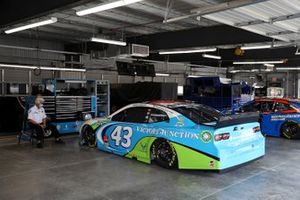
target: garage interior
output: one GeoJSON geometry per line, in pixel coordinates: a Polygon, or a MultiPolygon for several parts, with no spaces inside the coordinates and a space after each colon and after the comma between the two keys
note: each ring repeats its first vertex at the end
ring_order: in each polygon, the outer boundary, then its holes
{"type": "Polygon", "coordinates": [[[265,154],[262,158],[220,173],[208,170],[164,169],[154,164],[150,165],[101,151],[95,148],[81,147],[78,132],[85,121],[81,114],[92,112],[91,116],[97,118],[104,117],[129,104],[155,100],[170,101],[195,101],[194,91],[202,92],[196,101],[219,110],[228,109],[231,113],[241,101],[252,101],[256,98],[277,98],[297,101],[300,97],[300,0],[105,0],[55,0],[47,1],[29,0],[25,1],[3,0],[0,4],[0,103],[1,111],[0,123],[0,199],[147,199],[151,200],[166,199],[234,200],[239,199],[300,200],[300,159],[297,155],[300,151],[299,141],[267,136],[265,143],[265,154]],[[35,96],[42,93],[45,100],[44,106],[47,114],[55,116],[52,120],[62,135],[65,145],[56,145],[51,138],[45,140],[44,149],[38,149],[22,136],[26,120],[25,113],[33,104],[35,96]],[[218,87],[223,88],[221,94],[216,94],[218,87]],[[200,91],[200,82],[207,88],[200,91]],[[213,94],[219,99],[206,98],[213,94]],[[237,85],[239,89],[237,98],[235,91],[237,85]]]}

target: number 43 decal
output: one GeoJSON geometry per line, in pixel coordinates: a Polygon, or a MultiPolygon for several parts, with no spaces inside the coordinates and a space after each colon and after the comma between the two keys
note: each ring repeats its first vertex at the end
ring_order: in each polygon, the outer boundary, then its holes
{"type": "Polygon", "coordinates": [[[117,146],[121,145],[122,147],[127,148],[131,145],[131,139],[133,132],[131,127],[127,127],[117,126],[111,134],[111,139],[115,141],[115,145],[117,146]],[[121,137],[121,133],[124,132],[123,138],[121,137]]]}

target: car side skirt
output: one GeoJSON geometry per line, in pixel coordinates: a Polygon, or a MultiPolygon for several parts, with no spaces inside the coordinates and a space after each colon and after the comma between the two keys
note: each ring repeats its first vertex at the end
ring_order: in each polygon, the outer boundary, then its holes
{"type": "MultiPolygon", "coordinates": [[[[178,168],[181,169],[187,169],[210,170],[218,170],[219,168],[219,162],[218,160],[214,158],[204,154],[198,151],[183,145],[177,143],[171,142],[170,143],[174,148],[176,152],[178,160],[178,168]]],[[[146,137],[137,143],[134,149],[124,156],[128,158],[136,159],[139,161],[150,164],[151,162],[151,147],[154,141],[159,138],[153,137],[146,137]]]]}

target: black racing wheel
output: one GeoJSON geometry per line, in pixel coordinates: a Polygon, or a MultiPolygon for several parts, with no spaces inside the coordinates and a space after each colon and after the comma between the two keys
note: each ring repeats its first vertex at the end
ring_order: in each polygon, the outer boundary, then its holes
{"type": "Polygon", "coordinates": [[[162,139],[159,139],[155,141],[154,142],[151,149],[152,156],[152,160],[160,166],[166,168],[170,169],[173,168],[177,168],[178,166],[178,161],[176,152],[173,146],[166,140],[162,139]]]}
{"type": "Polygon", "coordinates": [[[281,128],[281,136],[288,139],[299,139],[300,137],[300,128],[298,124],[294,122],[290,121],[289,121],[285,123],[284,123],[281,128]]]}
{"type": "Polygon", "coordinates": [[[92,128],[91,126],[87,125],[83,127],[81,133],[80,142],[78,143],[82,146],[84,146],[95,147],[96,145],[96,136],[95,132],[92,128]]]}

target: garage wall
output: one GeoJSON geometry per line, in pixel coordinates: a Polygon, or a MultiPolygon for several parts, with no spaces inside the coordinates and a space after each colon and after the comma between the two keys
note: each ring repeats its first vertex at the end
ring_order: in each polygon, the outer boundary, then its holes
{"type": "Polygon", "coordinates": [[[288,97],[296,98],[300,95],[300,91],[298,86],[298,82],[300,78],[300,74],[296,71],[290,71],[288,72],[279,72],[259,73],[238,73],[234,74],[232,79],[237,81],[244,80],[248,82],[248,83],[252,85],[256,83],[261,86],[265,86],[269,87],[276,86],[284,88],[285,96],[288,97]]]}
{"type": "MultiPolygon", "coordinates": [[[[217,76],[226,77],[226,70],[222,68],[204,68],[200,66],[195,67],[191,67],[184,64],[160,62],[154,63],[156,72],[161,73],[171,73],[170,77],[141,77],[119,76],[116,71],[117,69],[115,65],[116,58],[97,59],[93,59],[88,55],[83,55],[81,61],[88,70],[86,73],[74,72],[62,72],[42,71],[39,76],[34,75],[33,71],[27,70],[3,68],[4,72],[0,75],[5,79],[1,81],[12,82],[25,82],[40,83],[43,79],[52,78],[81,79],[86,79],[108,80],[112,83],[132,83],[144,81],[165,82],[176,82],[180,85],[184,85],[187,74],[203,76],[217,76]]],[[[58,53],[46,52],[42,52],[34,50],[30,50],[26,47],[33,48],[38,47],[42,49],[48,49],[62,51],[64,50],[64,44],[60,42],[52,42],[37,40],[36,36],[32,35],[31,39],[27,39],[12,37],[14,36],[0,35],[0,63],[7,63],[22,64],[40,66],[52,66],[63,67],[63,63],[65,59],[65,55],[58,53]],[[4,45],[9,45],[9,48],[4,45]],[[15,48],[11,48],[12,45],[15,48]]]]}

